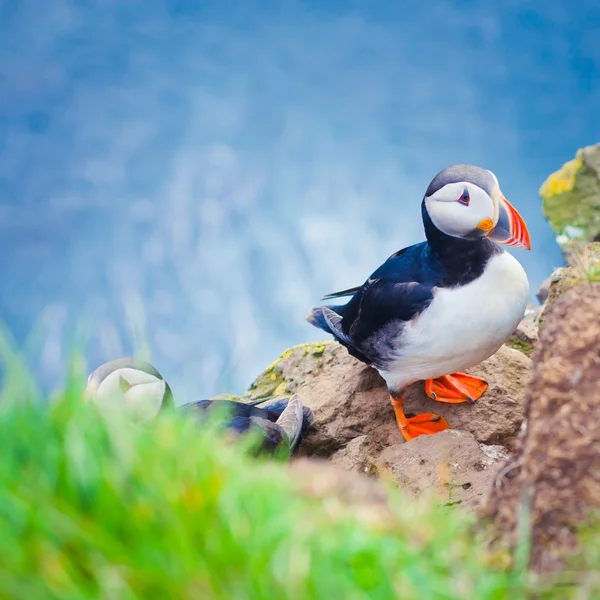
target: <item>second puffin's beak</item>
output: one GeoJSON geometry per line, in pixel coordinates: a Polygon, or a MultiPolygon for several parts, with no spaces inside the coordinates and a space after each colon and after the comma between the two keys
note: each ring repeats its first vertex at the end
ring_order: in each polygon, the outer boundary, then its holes
{"type": "Polygon", "coordinates": [[[508,201],[499,190],[492,195],[498,207],[499,214],[496,226],[492,229],[487,236],[489,239],[497,243],[530,250],[530,236],[526,225],[522,217],[517,211],[508,201]]]}

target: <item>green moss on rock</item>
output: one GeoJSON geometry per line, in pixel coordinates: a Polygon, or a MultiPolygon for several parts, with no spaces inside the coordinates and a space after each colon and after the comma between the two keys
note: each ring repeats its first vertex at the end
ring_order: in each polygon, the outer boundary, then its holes
{"type": "Polygon", "coordinates": [[[517,337],[513,337],[508,340],[507,344],[512,348],[519,351],[523,352],[526,356],[530,356],[533,352],[534,348],[532,344],[517,337]]]}
{"type": "Polygon", "coordinates": [[[559,244],[568,245],[571,240],[589,241],[600,240],[600,144],[580,149],[577,153],[576,158],[566,163],[557,171],[548,177],[541,187],[539,192],[543,202],[542,206],[543,212],[556,234],[559,244]]]}

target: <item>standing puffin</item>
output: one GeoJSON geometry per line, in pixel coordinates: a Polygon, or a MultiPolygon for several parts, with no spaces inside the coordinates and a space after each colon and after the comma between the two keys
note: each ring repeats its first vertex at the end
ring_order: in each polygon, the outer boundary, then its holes
{"type": "MultiPolygon", "coordinates": [[[[84,399],[108,411],[126,411],[133,420],[140,423],[150,421],[163,411],[173,409],[175,405],[170,387],[157,370],[147,362],[132,358],[120,358],[101,365],[89,375],[84,399]]],[[[224,400],[201,400],[181,405],[177,410],[200,417],[201,422],[216,406],[225,409],[223,428],[238,436],[253,430],[260,430],[262,439],[260,450],[270,454],[284,444],[292,452],[305,436],[314,420],[312,411],[303,405],[299,395],[295,393],[292,397],[274,400],[262,408],[256,405],[265,403],[269,398],[247,403],[224,400]]]]}
{"type": "Polygon", "coordinates": [[[448,423],[438,415],[426,412],[407,419],[403,411],[403,392],[407,386],[424,379],[426,394],[433,400],[450,403],[475,402],[488,387],[485,381],[460,372],[490,357],[501,347],[524,315],[529,296],[529,283],[521,263],[497,244],[530,249],[530,237],[523,219],[501,192],[497,178],[491,171],[471,165],[458,164],[446,168],[436,175],[429,185],[422,201],[422,218],[427,241],[397,251],[360,286],[324,296],[322,300],[352,296],[345,305],[316,307],[308,317],[309,323],[331,334],[356,358],[377,369],[386,382],[399,429],[407,441],[423,434],[433,434],[449,428],[448,423]]]}

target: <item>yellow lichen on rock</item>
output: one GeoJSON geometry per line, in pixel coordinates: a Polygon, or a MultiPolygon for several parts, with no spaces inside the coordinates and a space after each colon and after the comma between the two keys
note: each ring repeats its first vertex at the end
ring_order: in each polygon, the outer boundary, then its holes
{"type": "Polygon", "coordinates": [[[557,241],[562,248],[567,260],[569,252],[580,243],[600,240],[600,144],[579,149],[574,160],[568,161],[558,170],[547,178],[539,190],[542,201],[542,211],[557,236],[557,241]]]}
{"type": "Polygon", "coordinates": [[[297,364],[309,356],[318,361],[323,357],[327,346],[335,343],[332,341],[322,341],[324,342],[307,343],[294,346],[286,350],[259,375],[251,385],[246,395],[253,399],[257,399],[269,396],[279,396],[295,392],[295,386],[288,381],[287,374],[287,370],[291,363],[297,364]]]}
{"type": "Polygon", "coordinates": [[[288,392],[287,387],[287,383],[283,380],[274,391],[274,395],[276,396],[283,395],[288,392]]]}
{"type": "Polygon", "coordinates": [[[548,198],[552,196],[572,190],[575,185],[577,173],[583,164],[582,155],[582,151],[578,150],[576,158],[565,163],[560,169],[549,176],[540,188],[539,193],[542,198],[548,198]]]}

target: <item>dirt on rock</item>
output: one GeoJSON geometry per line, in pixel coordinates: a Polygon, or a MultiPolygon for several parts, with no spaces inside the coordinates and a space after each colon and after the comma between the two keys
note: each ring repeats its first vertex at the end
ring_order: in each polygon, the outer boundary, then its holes
{"type": "Polygon", "coordinates": [[[331,457],[331,463],[347,471],[354,471],[370,475],[377,475],[377,461],[382,452],[387,447],[375,441],[368,435],[362,435],[353,439],[343,448],[334,453],[331,457]]]}
{"type": "Polygon", "coordinates": [[[534,356],[534,365],[530,386],[526,398],[526,419],[524,434],[510,463],[502,472],[481,514],[492,519],[500,540],[514,547],[520,527],[521,515],[528,514],[528,523],[521,523],[531,529],[531,566],[538,571],[547,571],[562,567],[562,559],[577,547],[576,527],[584,524],[592,511],[600,508],[600,353],[600,285],[580,284],[564,294],[549,307],[546,324],[540,335],[539,344],[534,356]]]}
{"type": "Polygon", "coordinates": [[[407,495],[416,498],[426,494],[435,494],[439,502],[451,505],[459,505],[469,510],[477,508],[481,500],[487,493],[497,471],[509,458],[509,451],[503,446],[480,444],[470,432],[456,430],[448,430],[432,436],[422,436],[408,443],[399,443],[383,449],[367,436],[359,436],[331,457],[331,463],[346,471],[355,471],[379,477],[390,475],[407,495]]]}
{"type": "Polygon", "coordinates": [[[432,436],[422,436],[406,444],[401,444],[389,447],[382,452],[377,461],[378,474],[388,470],[394,477],[400,488],[410,496],[417,498],[427,493],[435,493],[443,503],[450,505],[462,505],[463,508],[472,509],[477,507],[481,499],[487,492],[500,466],[506,462],[509,457],[508,451],[503,446],[487,446],[479,443],[470,432],[456,430],[448,430],[432,436]]]}

